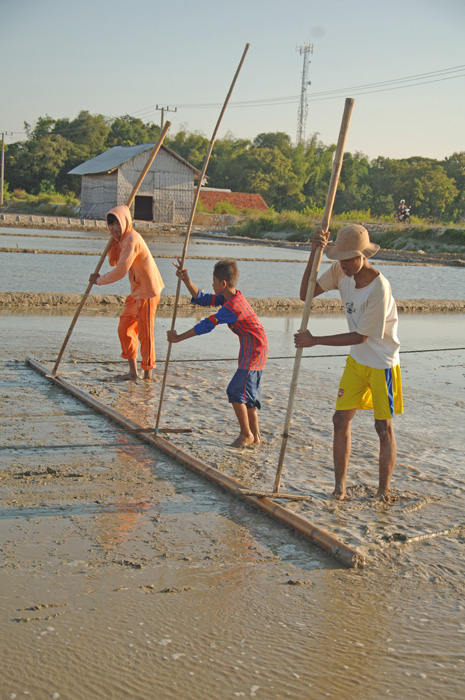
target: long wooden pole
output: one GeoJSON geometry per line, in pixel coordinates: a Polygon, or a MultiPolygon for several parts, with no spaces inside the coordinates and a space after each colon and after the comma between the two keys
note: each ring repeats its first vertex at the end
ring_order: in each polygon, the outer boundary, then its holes
{"type": "MultiPolygon", "coordinates": [[[[346,98],[345,104],[336,151],[333,163],[332,173],[321,224],[321,228],[324,232],[328,230],[342,165],[345,146],[349,125],[354,103],[353,98],[346,98]]],[[[281,478],[292,416],[303,349],[297,347],[292,378],[289,398],[283,433],[280,453],[274,487],[274,493],[279,492],[281,478]]],[[[323,252],[322,248],[318,247],[314,259],[308,284],[302,320],[299,332],[305,331],[307,327],[317,280],[317,276],[323,252]]]]}
{"type": "MultiPolygon", "coordinates": [[[[221,122],[245,59],[250,46],[247,42],[240,61],[216,124],[203,165],[199,178],[193,201],[184,243],[181,260],[181,267],[184,266],[189,240],[201,187],[208,165],[216,138],[221,122]]],[[[168,347],[160,395],[154,432],[158,431],[161,415],[162,408],[171,352],[172,343],[168,343],[168,347]]],[[[182,280],[178,279],[171,326],[172,331],[175,327],[176,318],[182,280]]]]}
{"type": "Polygon", "coordinates": [[[45,377],[97,411],[105,415],[142,440],[161,450],[187,467],[235,495],[239,495],[246,501],[270,515],[280,522],[292,528],[336,558],[347,566],[352,567],[365,566],[366,562],[364,557],[360,552],[314,524],[299,514],[291,511],[267,498],[261,498],[251,495],[247,495],[245,485],[177,447],[167,440],[157,435],[146,434],[141,426],[109,406],[104,404],[64,379],[60,376],[55,377],[49,374],[47,369],[31,358],[27,358],[26,363],[45,377]]]}
{"type": "MultiPolygon", "coordinates": [[[[171,124],[170,122],[166,122],[165,126],[159,137],[154,147],[151,151],[148,159],[126,203],[126,207],[130,208],[141,185],[148,171],[160,149],[171,124]]],[[[84,306],[94,283],[89,282],[77,309],[59,353],[51,374],[55,375],[68,342],[82,309],[84,306]]],[[[94,271],[94,274],[98,274],[111,245],[112,241],[111,236],[100,258],[94,271]]]]}

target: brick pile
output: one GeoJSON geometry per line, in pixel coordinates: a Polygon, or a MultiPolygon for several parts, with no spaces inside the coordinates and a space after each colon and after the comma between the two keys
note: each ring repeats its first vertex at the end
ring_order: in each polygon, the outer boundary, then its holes
{"type": "Polygon", "coordinates": [[[212,212],[217,203],[226,201],[240,211],[246,209],[264,211],[268,210],[268,207],[261,195],[255,194],[232,192],[210,191],[201,191],[199,197],[200,202],[212,212]]]}

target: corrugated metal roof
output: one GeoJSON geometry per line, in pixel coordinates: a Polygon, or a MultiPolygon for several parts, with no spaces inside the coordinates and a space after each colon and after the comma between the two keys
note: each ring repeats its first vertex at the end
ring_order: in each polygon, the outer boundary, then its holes
{"type": "MultiPolygon", "coordinates": [[[[68,172],[68,174],[80,175],[106,173],[109,173],[121,166],[124,163],[144,152],[153,148],[154,143],[148,143],[132,146],[114,146],[107,151],[77,166],[68,172]]],[[[166,146],[160,147],[193,170],[196,175],[199,176],[199,171],[184,159],[166,146]]]]}
{"type": "Polygon", "coordinates": [[[114,146],[107,151],[81,164],[70,170],[68,174],[83,175],[88,174],[109,173],[127,161],[153,147],[151,143],[132,146],[114,146]]]}

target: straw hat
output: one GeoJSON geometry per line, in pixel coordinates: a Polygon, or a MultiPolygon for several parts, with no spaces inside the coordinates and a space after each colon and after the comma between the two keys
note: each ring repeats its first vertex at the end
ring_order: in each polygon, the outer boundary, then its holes
{"type": "Polygon", "coordinates": [[[370,242],[368,232],[366,228],[360,225],[351,224],[346,226],[339,230],[335,243],[326,246],[325,251],[327,258],[335,260],[345,260],[362,255],[367,258],[371,257],[380,249],[379,245],[370,242]]]}

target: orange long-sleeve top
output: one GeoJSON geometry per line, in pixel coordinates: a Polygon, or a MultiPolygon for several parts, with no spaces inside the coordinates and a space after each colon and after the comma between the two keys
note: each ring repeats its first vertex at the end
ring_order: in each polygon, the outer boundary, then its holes
{"type": "Polygon", "coordinates": [[[120,241],[115,236],[108,255],[110,264],[115,267],[107,273],[98,277],[96,284],[100,286],[115,282],[123,278],[127,273],[130,282],[131,296],[136,299],[145,299],[154,297],[160,294],[164,286],[163,280],[149,248],[140,234],[132,228],[132,218],[128,207],[122,205],[111,209],[109,213],[113,214],[119,221],[122,233],[120,241]]]}

